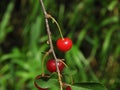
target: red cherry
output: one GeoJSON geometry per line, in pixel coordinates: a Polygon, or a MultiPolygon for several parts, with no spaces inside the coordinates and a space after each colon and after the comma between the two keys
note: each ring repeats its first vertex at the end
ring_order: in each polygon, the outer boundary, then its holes
{"type": "Polygon", "coordinates": [[[62,38],[58,39],[56,44],[58,49],[61,51],[65,52],[71,49],[72,47],[72,40],[69,38],[62,38]]]}
{"type": "Polygon", "coordinates": [[[72,90],[70,86],[68,86],[67,85],[66,90],[72,90]]]}
{"type": "MultiPolygon", "coordinates": [[[[52,60],[48,60],[47,63],[47,67],[48,71],[52,72],[56,72],[57,71],[56,68],[56,64],[54,59],[50,59],[52,60]]],[[[65,65],[60,61],[58,61],[58,64],[57,62],[59,70],[62,71],[64,69],[65,65]]]]}

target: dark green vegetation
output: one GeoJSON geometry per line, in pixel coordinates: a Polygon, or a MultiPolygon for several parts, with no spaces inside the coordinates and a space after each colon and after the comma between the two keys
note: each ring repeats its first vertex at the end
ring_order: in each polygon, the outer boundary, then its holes
{"type": "MultiPolygon", "coordinates": [[[[65,58],[66,63],[69,67],[70,71],[66,70],[69,76],[73,76],[74,82],[97,81],[96,82],[100,81],[103,84],[110,90],[120,90],[120,49],[120,17],[119,19],[120,13],[120,0],[44,0],[45,5],[48,13],[55,17],[61,26],[64,37],[70,37],[73,41],[73,46],[71,50],[64,54],[58,51],[55,46],[56,53],[59,58],[65,58]]],[[[49,49],[49,45],[46,44],[47,38],[48,40],[45,24],[42,10],[40,5],[39,0],[9,0],[9,2],[6,0],[1,0],[0,3],[0,90],[30,90],[36,90],[33,84],[33,80],[36,75],[41,74],[41,62],[43,55],[43,53],[49,49]]],[[[54,43],[60,36],[56,26],[50,21],[50,25],[52,33],[53,41],[54,43]]],[[[64,78],[68,83],[70,82],[67,74],[64,78]]]]}

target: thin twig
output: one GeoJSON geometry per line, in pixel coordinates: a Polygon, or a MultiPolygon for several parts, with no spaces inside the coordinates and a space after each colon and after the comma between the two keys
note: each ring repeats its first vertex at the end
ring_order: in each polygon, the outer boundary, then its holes
{"type": "Polygon", "coordinates": [[[48,22],[48,15],[45,8],[42,0],[40,0],[41,5],[44,13],[46,26],[48,37],[51,51],[52,51],[53,56],[55,60],[57,70],[59,83],[60,83],[60,90],[64,90],[62,88],[62,83],[59,67],[58,69],[58,64],[57,63],[59,60],[57,58],[54,50],[52,41],[51,36],[50,28],[48,22]]]}

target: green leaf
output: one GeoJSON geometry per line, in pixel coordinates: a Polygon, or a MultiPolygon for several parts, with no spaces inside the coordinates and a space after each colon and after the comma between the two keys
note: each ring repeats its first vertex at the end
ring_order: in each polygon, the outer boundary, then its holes
{"type": "MultiPolygon", "coordinates": [[[[43,76],[40,75],[39,77],[35,79],[35,83],[41,88],[50,88],[48,89],[52,90],[53,88],[59,88],[59,83],[58,78],[55,78],[57,74],[55,73],[54,72],[51,76],[47,75],[43,76]]],[[[57,89],[57,90],[58,90],[59,89],[57,89]]]]}
{"type": "Polygon", "coordinates": [[[87,82],[85,83],[77,83],[72,86],[72,90],[103,90],[107,90],[102,84],[94,82],[92,83],[87,82]],[[77,88],[78,88],[79,89],[77,89],[77,88]]]}
{"type": "Polygon", "coordinates": [[[90,89],[89,89],[77,86],[72,86],[72,88],[71,86],[72,90],[92,90],[90,89]]]}
{"type": "Polygon", "coordinates": [[[46,78],[43,78],[36,80],[37,84],[42,88],[52,88],[52,86],[57,85],[58,81],[57,79],[50,79],[46,80],[46,78]]]}

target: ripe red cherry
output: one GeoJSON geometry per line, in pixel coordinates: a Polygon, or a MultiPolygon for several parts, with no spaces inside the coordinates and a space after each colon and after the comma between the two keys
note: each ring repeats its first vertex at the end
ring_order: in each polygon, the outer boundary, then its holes
{"type": "Polygon", "coordinates": [[[72,90],[70,86],[68,86],[67,85],[66,90],[72,90]]]}
{"type": "Polygon", "coordinates": [[[71,49],[72,47],[72,40],[69,38],[62,38],[58,39],[56,43],[57,47],[60,51],[65,52],[71,49]]]}
{"type": "MultiPolygon", "coordinates": [[[[53,59],[51,59],[47,61],[47,65],[46,65],[49,72],[56,72],[57,71],[56,66],[55,60],[53,59]]],[[[57,62],[59,70],[62,71],[64,69],[65,65],[62,63],[64,62],[58,61],[58,64],[57,62]]]]}

